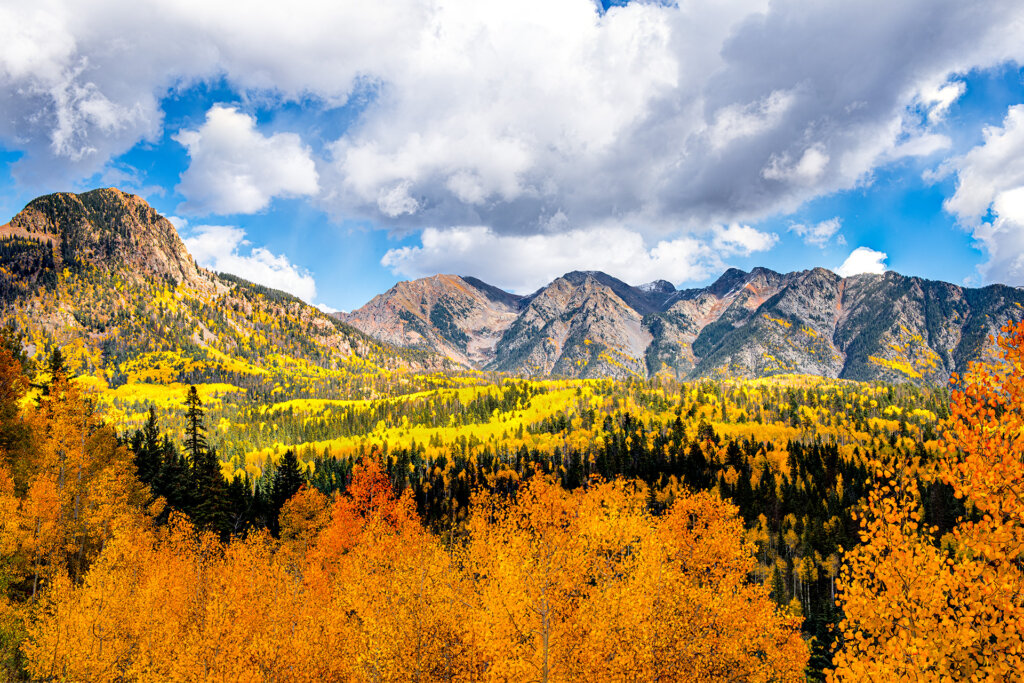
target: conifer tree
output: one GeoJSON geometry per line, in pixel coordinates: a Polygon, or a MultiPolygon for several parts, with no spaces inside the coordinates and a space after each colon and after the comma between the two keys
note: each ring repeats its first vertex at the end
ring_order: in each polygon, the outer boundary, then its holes
{"type": "Polygon", "coordinates": [[[49,377],[44,381],[36,384],[32,384],[33,388],[38,388],[41,392],[41,397],[45,397],[49,396],[53,383],[60,377],[67,379],[73,379],[67,366],[62,352],[60,348],[55,346],[52,350],[46,364],[46,373],[49,377]]]}
{"type": "Polygon", "coordinates": [[[192,462],[190,471],[194,501],[189,512],[193,521],[199,528],[217,532],[223,535],[229,534],[231,528],[229,510],[229,496],[228,485],[221,470],[219,459],[214,448],[208,447],[202,450],[198,459],[192,462]]]}
{"type": "Polygon", "coordinates": [[[186,428],[185,449],[193,463],[199,461],[207,448],[206,431],[204,420],[204,411],[196,389],[193,384],[189,388],[185,403],[186,409],[186,428]]]}
{"type": "Polygon", "coordinates": [[[155,483],[161,468],[163,446],[160,439],[160,434],[155,411],[151,405],[146,423],[141,430],[137,430],[131,439],[130,447],[134,454],[134,460],[140,481],[151,486],[155,483]]]}
{"type": "Polygon", "coordinates": [[[275,535],[279,532],[278,522],[280,511],[283,506],[306,482],[302,467],[293,450],[289,449],[282,458],[274,474],[272,489],[272,531],[275,535]]]}

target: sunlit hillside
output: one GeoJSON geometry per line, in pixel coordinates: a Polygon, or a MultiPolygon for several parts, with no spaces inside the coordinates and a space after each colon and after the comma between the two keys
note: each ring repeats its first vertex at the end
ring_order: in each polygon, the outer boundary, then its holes
{"type": "MultiPolygon", "coordinates": [[[[1006,325],[1003,346],[977,336],[995,320],[979,321],[959,343],[985,352],[963,389],[933,380],[939,359],[921,335],[893,322],[887,352],[867,359],[900,382],[859,381],[791,373],[768,352],[757,361],[775,363],[766,377],[752,378],[725,362],[706,378],[683,382],[671,371],[629,378],[518,375],[470,370],[430,350],[380,342],[290,295],[197,267],[169,223],[132,195],[106,190],[39,198],[0,230],[2,314],[0,376],[0,671],[13,679],[106,680],[302,679],[309,680],[525,680],[536,670],[556,672],[548,680],[728,680],[858,679],[861,672],[917,671],[891,643],[908,641],[937,660],[941,678],[985,670],[1004,673],[1022,659],[1013,637],[998,625],[1018,616],[1020,588],[1018,515],[1020,379],[1024,326],[1006,325]],[[971,657],[933,651],[900,610],[931,615],[971,657]],[[874,579],[874,566],[900,577],[917,556],[949,583],[926,589],[928,573],[897,595],[874,579]],[[978,582],[1001,591],[1002,603],[976,603],[978,582]],[[314,656],[320,643],[334,654],[326,661],[314,656]]],[[[816,344],[816,331],[762,311],[755,316],[784,344],[816,344]]],[[[1017,309],[1001,294],[992,310],[1017,309]]]]}

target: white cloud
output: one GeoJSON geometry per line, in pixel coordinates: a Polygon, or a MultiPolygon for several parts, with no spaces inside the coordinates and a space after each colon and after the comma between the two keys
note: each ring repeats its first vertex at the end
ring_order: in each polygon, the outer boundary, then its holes
{"type": "Polygon", "coordinates": [[[187,200],[179,209],[196,214],[254,213],[267,207],[274,197],[311,195],[319,192],[318,175],[309,148],[303,145],[299,136],[291,133],[280,133],[264,136],[256,130],[256,120],[234,108],[216,105],[207,112],[206,120],[198,130],[182,130],[173,138],[187,148],[191,161],[176,188],[187,200]]]}
{"type": "Polygon", "coordinates": [[[818,181],[825,172],[830,159],[823,146],[819,144],[806,148],[797,160],[791,160],[788,154],[773,155],[769,163],[762,172],[762,176],[767,179],[792,183],[800,185],[812,185],[818,181]]]}
{"type": "Polygon", "coordinates": [[[842,277],[847,277],[863,273],[880,274],[885,272],[887,268],[885,262],[888,255],[884,252],[876,251],[867,247],[862,246],[855,249],[835,272],[842,277]]]}
{"type": "Polygon", "coordinates": [[[749,226],[734,223],[726,227],[719,226],[714,229],[713,234],[712,246],[720,253],[727,255],[749,256],[752,252],[765,251],[773,247],[778,241],[778,235],[774,233],[767,233],[759,231],[749,226]]]}
{"type": "Polygon", "coordinates": [[[265,286],[286,291],[309,303],[316,298],[316,286],[313,276],[307,271],[292,264],[285,255],[275,255],[264,247],[252,247],[243,229],[231,226],[215,225],[200,225],[191,229],[190,235],[183,238],[186,247],[200,265],[219,272],[226,272],[265,286]]]}
{"type": "Polygon", "coordinates": [[[920,99],[927,109],[927,117],[930,123],[936,123],[944,118],[952,104],[966,92],[966,84],[961,81],[954,81],[938,86],[931,84],[922,88],[920,99]]]}
{"type": "Polygon", "coordinates": [[[1002,127],[992,126],[984,129],[984,142],[961,157],[949,161],[933,176],[940,177],[955,172],[957,177],[957,190],[944,204],[945,209],[955,215],[962,226],[971,231],[978,244],[988,255],[988,260],[977,268],[984,282],[999,282],[1024,286],[1024,104],[1009,107],[1002,127]]]}
{"type": "MultiPolygon", "coordinates": [[[[838,216],[813,225],[795,224],[789,226],[789,230],[795,233],[803,239],[804,243],[816,246],[823,249],[839,231],[842,226],[842,221],[838,216]]],[[[841,234],[836,239],[836,243],[840,245],[846,245],[845,239],[841,234]]]]}
{"type": "MultiPolygon", "coordinates": [[[[140,140],[159,140],[163,124],[159,102],[170,92],[221,79],[244,100],[259,99],[270,110],[288,100],[326,109],[345,104],[355,93],[372,94],[353,125],[329,142],[318,182],[308,154],[297,139],[279,139],[295,168],[279,176],[265,163],[270,140],[237,119],[223,133],[224,148],[193,164],[182,185],[196,211],[253,211],[278,194],[305,195],[322,188],[317,200],[338,217],[364,217],[390,227],[487,225],[500,234],[540,233],[560,213],[571,226],[593,226],[609,218],[644,226],[647,239],[664,238],[672,229],[755,221],[824,194],[870,181],[872,170],[901,156],[930,154],[949,147],[938,126],[965,88],[956,75],[1024,58],[1024,6],[1017,0],[974,3],[951,0],[860,1],[736,0],[702,3],[635,2],[601,13],[593,0],[525,0],[515,3],[445,0],[351,2],[254,0],[241,11],[233,4],[193,0],[43,0],[5,4],[0,12],[0,144],[26,154],[12,166],[17,179],[47,185],[88,177],[140,140]],[[253,150],[230,140],[256,140],[253,150]]],[[[202,135],[198,149],[214,149],[214,138],[202,135]]]]}
{"type": "Polygon", "coordinates": [[[710,142],[713,149],[720,150],[734,142],[762,134],[778,126],[786,112],[793,104],[796,98],[792,91],[774,91],[760,101],[743,105],[736,104],[723,107],[715,115],[715,119],[710,131],[710,142]]]}
{"type": "Polygon", "coordinates": [[[777,235],[762,233],[747,226],[733,225],[713,230],[711,243],[689,236],[659,242],[648,248],[641,234],[618,226],[569,231],[558,234],[521,236],[498,234],[486,227],[467,227],[442,230],[430,228],[422,232],[420,245],[389,250],[380,262],[396,275],[415,278],[446,272],[476,276],[490,283],[521,293],[527,293],[568,272],[575,270],[601,270],[630,283],[642,283],[661,278],[674,282],[703,279],[724,269],[723,256],[744,255],[770,248],[777,239],[777,235]]]}

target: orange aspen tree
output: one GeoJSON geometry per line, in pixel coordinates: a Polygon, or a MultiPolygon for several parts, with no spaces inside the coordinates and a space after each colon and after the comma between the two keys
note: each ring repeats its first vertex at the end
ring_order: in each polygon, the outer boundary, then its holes
{"type": "Polygon", "coordinates": [[[864,543],[848,553],[840,580],[839,602],[845,616],[840,626],[842,639],[831,677],[835,681],[875,679],[946,680],[950,679],[1003,680],[1019,677],[1024,665],[1024,431],[1024,322],[1004,326],[994,361],[973,363],[964,377],[958,380],[944,434],[945,452],[932,471],[920,475],[949,485],[967,505],[968,513],[944,539],[935,539],[935,529],[924,527],[914,467],[880,466],[885,483],[868,498],[861,537],[864,543]]]}
{"type": "Polygon", "coordinates": [[[376,462],[368,461],[355,468],[347,494],[336,498],[329,521],[311,551],[306,576],[306,585],[310,601],[321,606],[321,619],[307,621],[300,640],[310,644],[312,657],[320,647],[340,655],[339,661],[327,666],[345,666],[344,670],[317,671],[320,676],[343,676],[347,679],[372,681],[455,680],[466,663],[465,649],[457,630],[458,619],[450,588],[451,561],[437,539],[423,528],[409,494],[395,498],[390,481],[376,462]]]}
{"type": "Polygon", "coordinates": [[[466,624],[487,662],[486,679],[553,681],[586,680],[800,680],[809,655],[795,619],[778,612],[765,587],[749,583],[756,562],[753,546],[743,541],[743,527],[734,507],[709,494],[682,495],[664,517],[652,517],[645,509],[647,493],[642,484],[618,481],[571,492],[538,475],[520,490],[514,502],[485,497],[476,500],[469,526],[470,540],[462,559],[469,609],[466,624]]]}

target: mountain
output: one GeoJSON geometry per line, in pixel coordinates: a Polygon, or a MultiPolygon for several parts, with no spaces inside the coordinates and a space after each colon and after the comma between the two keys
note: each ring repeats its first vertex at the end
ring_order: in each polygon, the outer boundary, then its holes
{"type": "Polygon", "coordinates": [[[61,347],[73,372],[92,377],[104,389],[150,382],[223,383],[276,396],[362,394],[406,381],[414,370],[445,367],[448,362],[433,354],[401,349],[380,342],[288,294],[198,267],[171,223],[140,198],[114,189],[101,189],[81,194],[59,193],[37,198],[0,229],[0,319],[21,333],[28,354],[41,364],[54,347],[61,347]]]}
{"type": "Polygon", "coordinates": [[[473,277],[442,275],[397,284],[356,311],[331,317],[291,295],[198,267],[170,222],[139,198],[112,188],[77,194],[59,193],[37,198],[0,230],[0,322],[16,327],[30,356],[41,363],[54,347],[62,348],[72,369],[109,391],[130,384],[183,382],[220,383],[273,396],[361,396],[431,387],[427,371],[469,368],[518,374],[584,377],[758,377],[786,373],[806,373],[838,378],[942,383],[986,351],[988,339],[1006,320],[1024,317],[1024,290],[998,285],[975,289],[893,273],[842,278],[822,268],[783,274],[759,267],[749,272],[731,268],[708,287],[680,290],[661,280],[634,287],[599,271],[570,272],[528,296],[513,295],[473,277]]]}
{"type": "Polygon", "coordinates": [[[682,378],[711,377],[759,377],[787,373],[805,373],[837,378],[942,383],[986,351],[988,340],[1006,320],[1024,317],[1024,290],[996,284],[978,290],[891,272],[843,277],[821,268],[784,274],[760,267],[748,272],[731,268],[707,288],[679,290],[663,280],[634,287],[606,274],[592,271],[568,273],[527,297],[518,297],[469,277],[441,276],[400,283],[344,319],[368,334],[390,342],[436,350],[467,366],[519,374],[588,377],[650,376],[663,373],[682,378]]]}
{"type": "Polygon", "coordinates": [[[517,317],[522,297],[505,292],[474,278],[451,275],[437,275],[409,282],[400,282],[383,294],[377,296],[360,309],[349,314],[334,314],[338,319],[343,320],[379,340],[402,346],[422,346],[435,350],[464,365],[484,364],[494,357],[496,344],[502,333],[517,317]]]}

